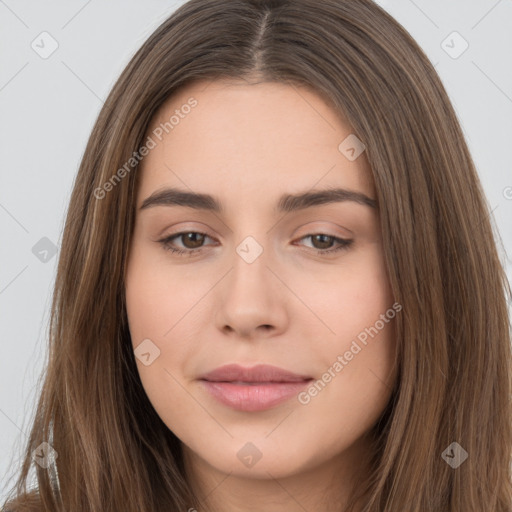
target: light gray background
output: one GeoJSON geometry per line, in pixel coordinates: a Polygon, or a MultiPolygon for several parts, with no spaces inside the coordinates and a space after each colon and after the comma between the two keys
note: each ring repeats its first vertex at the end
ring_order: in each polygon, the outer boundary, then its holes
{"type": "MultiPolygon", "coordinates": [[[[0,262],[0,502],[11,483],[9,466],[18,463],[18,454],[28,432],[46,352],[46,339],[50,302],[64,219],[73,181],[91,129],[106,96],[129,59],[151,33],[182,1],[147,0],[73,1],[0,0],[0,127],[1,153],[0,223],[1,229],[0,262]],[[58,44],[57,50],[45,60],[37,53],[50,50],[53,38],[58,44]],[[57,254],[42,252],[56,245],[57,254]],[[51,36],[39,35],[46,30],[51,36]]],[[[512,0],[380,0],[380,4],[405,27],[424,49],[440,75],[456,109],[479,172],[495,222],[501,234],[509,279],[512,274],[512,178],[511,161],[512,125],[512,0]],[[463,41],[453,31],[458,32],[470,46],[457,58],[453,58],[463,47],[463,41]]]]}

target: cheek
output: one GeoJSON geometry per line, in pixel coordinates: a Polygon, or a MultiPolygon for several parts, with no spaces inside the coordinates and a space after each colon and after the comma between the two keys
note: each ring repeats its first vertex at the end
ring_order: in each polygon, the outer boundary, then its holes
{"type": "Polygon", "coordinates": [[[181,378],[178,369],[189,356],[191,348],[186,339],[178,339],[175,334],[180,326],[173,330],[191,307],[188,303],[197,300],[197,292],[193,293],[187,288],[176,292],[176,281],[169,273],[163,272],[161,266],[149,264],[147,254],[135,247],[130,256],[125,279],[126,306],[132,346],[135,351],[135,359],[141,382],[148,399],[157,413],[170,428],[175,425],[176,418],[188,414],[198,414],[193,408],[193,403],[178,382],[181,378]],[[150,352],[149,361],[137,355],[150,352]],[[145,350],[139,350],[144,345],[145,350]],[[178,416],[174,411],[180,411],[178,416]]]}
{"type": "Polygon", "coordinates": [[[329,346],[341,349],[362,331],[374,325],[380,318],[392,305],[394,301],[380,247],[376,245],[367,250],[346,258],[341,264],[330,268],[321,279],[300,279],[302,288],[299,293],[308,298],[308,303],[324,325],[322,331],[329,346]]]}
{"type": "Polygon", "coordinates": [[[374,251],[368,251],[345,266],[337,268],[330,281],[320,288],[312,283],[310,287],[310,304],[327,328],[322,328],[322,335],[314,336],[318,356],[325,372],[320,376],[321,383],[310,391],[313,396],[322,394],[323,398],[317,400],[317,405],[331,403],[343,404],[344,414],[366,414],[370,416],[378,412],[385,404],[392,388],[395,373],[395,317],[400,314],[393,306],[394,302],[381,252],[376,246],[374,251]]]}
{"type": "Polygon", "coordinates": [[[132,341],[135,346],[146,338],[153,338],[161,344],[165,344],[172,336],[172,330],[182,319],[187,320],[191,311],[193,317],[196,312],[198,300],[208,291],[208,283],[199,281],[192,275],[188,276],[185,272],[178,267],[169,266],[158,252],[159,258],[155,258],[155,251],[140,249],[136,243],[129,258],[126,274],[126,301],[127,313],[132,341]]]}
{"type": "Polygon", "coordinates": [[[177,267],[173,268],[155,257],[155,253],[134,244],[128,261],[125,280],[126,307],[132,346],[135,351],[137,368],[145,391],[158,413],[161,405],[165,407],[179,402],[180,386],[174,378],[181,379],[180,373],[184,363],[192,357],[199,339],[201,326],[200,319],[205,316],[204,305],[199,299],[206,294],[211,285],[188,276],[177,267]],[[141,346],[149,348],[151,362],[147,365],[137,356],[141,346]]]}

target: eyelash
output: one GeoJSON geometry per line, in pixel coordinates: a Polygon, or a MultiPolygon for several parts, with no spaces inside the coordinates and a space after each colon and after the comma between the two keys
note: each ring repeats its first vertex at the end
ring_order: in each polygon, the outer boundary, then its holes
{"type": "MultiPolygon", "coordinates": [[[[186,231],[184,232],[177,233],[158,241],[163,245],[164,249],[180,256],[186,256],[184,255],[192,256],[201,252],[203,247],[195,249],[177,249],[171,245],[172,240],[181,236],[192,233],[201,235],[210,238],[206,233],[193,231],[186,231]]],[[[352,239],[345,239],[322,233],[313,233],[300,238],[299,240],[302,240],[306,238],[310,238],[314,236],[321,235],[331,238],[336,242],[340,244],[337,248],[321,249],[310,248],[311,250],[315,250],[321,256],[347,249],[352,245],[353,241],[352,239]]]]}

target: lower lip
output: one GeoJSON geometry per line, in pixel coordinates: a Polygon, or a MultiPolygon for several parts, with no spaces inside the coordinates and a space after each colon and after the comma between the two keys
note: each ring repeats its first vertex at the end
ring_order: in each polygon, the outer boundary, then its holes
{"type": "Polygon", "coordinates": [[[288,400],[299,393],[310,383],[311,379],[307,381],[275,383],[264,383],[255,385],[243,384],[236,384],[229,382],[214,382],[201,380],[207,391],[220,402],[235,409],[242,411],[251,412],[266,410],[276,406],[288,400]]]}

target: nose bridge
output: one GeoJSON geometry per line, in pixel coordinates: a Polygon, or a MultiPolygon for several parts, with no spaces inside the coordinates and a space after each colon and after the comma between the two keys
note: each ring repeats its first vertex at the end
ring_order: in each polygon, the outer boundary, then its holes
{"type": "MultiPolygon", "coordinates": [[[[255,289],[256,292],[262,295],[261,300],[266,296],[270,297],[275,294],[278,281],[270,269],[275,272],[279,265],[278,243],[275,239],[279,230],[273,226],[274,221],[262,214],[268,206],[263,207],[263,211],[259,209],[262,205],[243,208],[243,204],[252,204],[242,193],[239,197],[238,209],[239,215],[235,216],[231,226],[234,251],[230,260],[232,267],[231,278],[255,289]]],[[[235,282],[231,283],[236,286],[235,282]]]]}
{"type": "Polygon", "coordinates": [[[239,335],[247,335],[259,327],[263,326],[267,328],[271,326],[280,331],[286,322],[286,313],[284,307],[284,299],[276,287],[275,277],[267,266],[272,267],[273,255],[269,247],[269,240],[263,227],[257,234],[244,236],[240,242],[234,246],[234,252],[230,258],[231,270],[223,287],[216,315],[219,328],[224,329],[229,326],[230,330],[238,331],[239,335]]]}
{"type": "MultiPolygon", "coordinates": [[[[237,245],[235,250],[240,259],[248,265],[252,265],[256,260],[266,260],[267,257],[261,258],[262,254],[268,252],[268,242],[266,236],[262,241],[263,235],[258,234],[259,242],[254,236],[250,235],[247,236],[237,245]],[[264,245],[267,246],[267,251],[265,250],[264,245]]],[[[237,263],[241,264],[237,260],[237,263]]]]}
{"type": "Polygon", "coordinates": [[[232,260],[231,287],[237,294],[249,292],[252,294],[258,294],[260,303],[263,299],[270,292],[271,284],[268,282],[271,275],[267,267],[270,255],[267,241],[261,234],[255,236],[251,235],[247,235],[236,245],[232,260]]]}
{"type": "Polygon", "coordinates": [[[256,205],[254,205],[247,194],[241,191],[238,197],[237,209],[238,215],[233,216],[234,220],[231,225],[234,251],[232,262],[234,268],[232,272],[242,279],[246,279],[246,274],[249,279],[256,274],[264,279],[264,275],[269,272],[265,265],[270,263],[274,256],[271,252],[271,239],[275,232],[269,229],[268,222],[256,205]]]}

